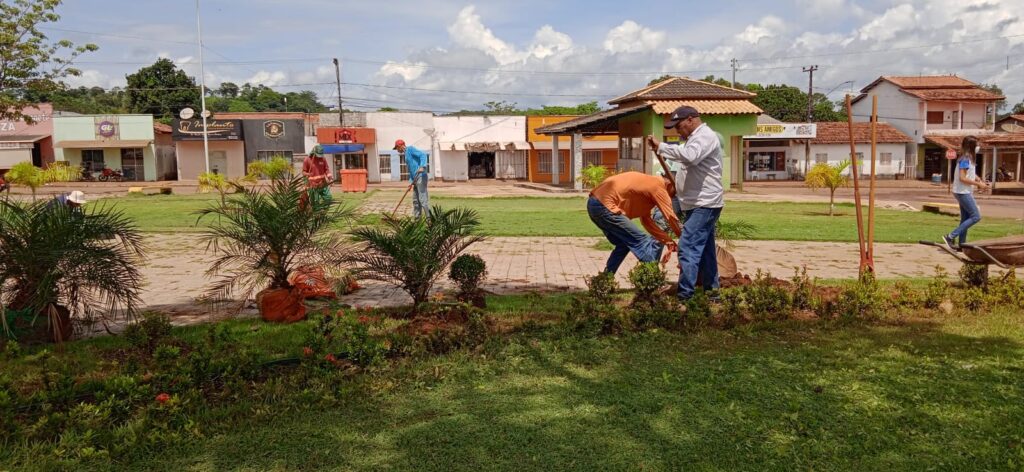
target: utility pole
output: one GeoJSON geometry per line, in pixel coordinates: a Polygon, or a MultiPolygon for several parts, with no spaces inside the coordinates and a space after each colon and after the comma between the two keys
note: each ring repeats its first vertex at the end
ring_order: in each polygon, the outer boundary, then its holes
{"type": "Polygon", "coordinates": [[[196,0],[197,36],[199,50],[201,98],[201,108],[200,115],[202,119],[204,151],[205,171],[210,173],[209,145],[207,127],[207,111],[205,103],[205,75],[203,57],[203,51],[201,31],[200,6],[200,0],[196,0]]]}
{"type": "Polygon", "coordinates": [[[337,58],[333,58],[333,63],[335,67],[336,73],[336,79],[338,98],[339,127],[343,127],[343,105],[341,93],[340,71],[340,67],[339,62],[337,58]]]}
{"type": "MultiPolygon", "coordinates": [[[[808,67],[803,67],[803,72],[809,73],[808,98],[808,103],[807,122],[812,124],[813,120],[813,72],[819,69],[817,65],[813,65],[808,67]]],[[[805,178],[810,169],[810,139],[805,141],[805,163],[804,174],[805,178]]]]}
{"type": "Polygon", "coordinates": [[[732,75],[732,86],[735,90],[737,87],[736,76],[738,64],[738,60],[734,57],[731,61],[732,75]]]}

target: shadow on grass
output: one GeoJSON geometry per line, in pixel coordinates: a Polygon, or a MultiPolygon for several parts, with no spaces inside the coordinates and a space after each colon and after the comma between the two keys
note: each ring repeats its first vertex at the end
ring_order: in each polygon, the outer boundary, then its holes
{"type": "MultiPolygon", "coordinates": [[[[514,339],[483,356],[455,355],[408,364],[397,374],[406,385],[388,393],[368,394],[361,389],[343,389],[351,398],[342,408],[282,414],[269,423],[247,426],[162,457],[156,469],[421,470],[657,470],[926,469],[990,469],[1020,466],[1024,403],[1022,347],[1018,340],[997,336],[965,336],[942,331],[933,323],[836,329],[817,324],[765,329],[750,327],[732,332],[708,331],[688,336],[654,332],[615,338],[514,339]]],[[[379,377],[371,384],[390,383],[379,377]]]]}

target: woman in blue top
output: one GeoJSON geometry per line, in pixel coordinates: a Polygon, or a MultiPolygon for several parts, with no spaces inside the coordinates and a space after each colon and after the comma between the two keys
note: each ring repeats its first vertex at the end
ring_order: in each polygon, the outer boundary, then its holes
{"type": "Polygon", "coordinates": [[[944,242],[952,249],[959,250],[959,244],[967,243],[967,232],[970,227],[978,223],[981,219],[981,215],[973,195],[975,186],[981,191],[989,189],[989,184],[976,175],[976,166],[974,158],[978,151],[978,139],[973,136],[968,136],[963,139],[960,154],[953,177],[952,189],[954,196],[958,202],[961,216],[961,222],[955,230],[947,235],[943,236],[944,242]]]}

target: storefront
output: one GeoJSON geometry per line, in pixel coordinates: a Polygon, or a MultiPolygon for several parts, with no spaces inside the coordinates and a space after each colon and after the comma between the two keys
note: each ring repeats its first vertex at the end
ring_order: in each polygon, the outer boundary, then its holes
{"type": "Polygon", "coordinates": [[[246,165],[258,161],[267,161],[275,157],[283,157],[294,163],[300,168],[304,157],[305,147],[304,122],[300,119],[281,119],[270,117],[272,118],[251,118],[243,119],[243,134],[245,146],[245,159],[246,165]]]}
{"type": "Polygon", "coordinates": [[[804,169],[807,165],[806,153],[807,141],[816,137],[816,123],[783,123],[761,114],[758,118],[755,134],[743,136],[744,144],[745,180],[787,180],[806,173],[804,169]]]}
{"type": "Polygon", "coordinates": [[[23,162],[31,162],[38,167],[42,167],[54,161],[53,138],[53,112],[51,104],[40,104],[35,107],[28,107],[22,110],[23,114],[28,116],[34,123],[29,124],[24,119],[13,121],[0,121],[0,176],[14,165],[23,162]]]}
{"type": "MultiPolygon", "coordinates": [[[[332,173],[336,178],[340,170],[367,170],[369,182],[381,182],[380,176],[382,171],[379,163],[375,130],[371,128],[354,128],[325,127],[317,129],[317,141],[323,148],[332,173]]],[[[386,172],[391,173],[390,165],[386,172]]]]}
{"type": "MultiPolygon", "coordinates": [[[[437,152],[433,149],[434,143],[431,137],[435,127],[433,114],[428,112],[369,112],[364,114],[366,126],[375,130],[377,142],[376,163],[372,154],[370,156],[370,176],[373,183],[379,173],[379,181],[406,181],[409,175],[404,162],[393,148],[394,142],[399,139],[431,155],[430,163],[436,161],[437,152]]],[[[432,170],[436,165],[428,164],[429,176],[434,177],[432,170]]],[[[345,120],[348,121],[348,113],[345,120]]]]}
{"type": "MultiPolygon", "coordinates": [[[[228,119],[207,119],[206,132],[209,145],[209,171],[225,175],[229,178],[240,178],[246,175],[245,147],[242,120],[228,119]]],[[[207,161],[204,148],[204,131],[202,118],[185,120],[175,119],[173,125],[173,137],[178,163],[178,180],[197,180],[199,175],[207,171],[207,161]]]]}
{"type": "Polygon", "coordinates": [[[465,181],[471,179],[526,179],[530,146],[526,139],[526,116],[448,116],[435,118],[436,137],[439,148],[438,168],[433,171],[440,174],[442,179],[448,181],[465,181]]]}
{"type": "MultiPolygon", "coordinates": [[[[552,168],[557,163],[559,167],[556,173],[559,177],[557,184],[571,184],[569,168],[571,140],[569,136],[561,136],[559,140],[559,149],[560,159],[552,160],[552,141],[550,137],[537,134],[535,130],[540,127],[564,122],[579,117],[575,116],[531,116],[527,116],[528,140],[530,147],[527,173],[531,182],[546,183],[553,183],[552,168]]],[[[617,169],[619,153],[618,146],[618,137],[614,135],[600,135],[596,136],[585,136],[582,143],[582,167],[595,165],[602,166],[613,172],[617,169]]]]}
{"type": "Polygon", "coordinates": [[[153,181],[158,179],[154,143],[154,124],[152,115],[82,115],[54,117],[53,121],[54,137],[54,160],[67,162],[71,165],[82,167],[83,172],[90,172],[95,175],[107,168],[120,171],[127,181],[153,181]]]}

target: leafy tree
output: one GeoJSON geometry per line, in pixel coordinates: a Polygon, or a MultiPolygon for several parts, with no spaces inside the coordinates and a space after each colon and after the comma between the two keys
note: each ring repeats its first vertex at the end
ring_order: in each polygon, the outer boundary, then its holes
{"type": "Polygon", "coordinates": [[[69,166],[64,163],[55,163],[44,169],[35,166],[30,162],[26,161],[14,165],[4,176],[5,180],[11,184],[20,185],[30,188],[32,195],[32,200],[36,201],[37,191],[38,188],[48,183],[59,182],[67,182],[77,179],[81,174],[81,168],[69,166]]]}
{"type": "Polygon", "coordinates": [[[515,102],[510,103],[505,101],[491,101],[484,104],[485,108],[489,114],[521,114],[515,102]]]}
{"type": "MultiPolygon", "coordinates": [[[[717,78],[713,75],[709,75],[700,80],[701,81],[727,87],[732,87],[732,81],[724,78],[717,78]]],[[[741,88],[740,83],[736,85],[741,88]]]]}
{"type": "MultiPolygon", "coordinates": [[[[996,94],[1005,97],[1005,95],[1001,88],[996,84],[981,84],[980,88],[996,94]]],[[[1007,108],[1008,104],[1005,98],[996,102],[996,110],[1001,112],[1007,108]]]]}
{"type": "Polygon", "coordinates": [[[135,113],[151,114],[155,116],[168,118],[173,117],[180,109],[191,106],[195,108],[200,101],[199,92],[194,79],[188,76],[171,61],[165,58],[160,58],[153,65],[142,68],[136,72],[126,76],[128,86],[127,103],[130,112],[135,113]]]}
{"type": "Polygon", "coordinates": [[[445,210],[438,206],[430,208],[428,219],[405,217],[397,218],[384,216],[382,225],[358,228],[352,232],[352,238],[363,245],[361,249],[350,252],[346,260],[355,265],[354,275],[363,279],[378,280],[396,285],[408,293],[413,299],[415,313],[422,302],[426,301],[435,282],[455,259],[472,244],[484,239],[475,233],[480,224],[478,216],[474,210],[462,208],[445,210]]]}
{"type": "Polygon", "coordinates": [[[1013,107],[1012,112],[1014,114],[1024,114],[1024,101],[1020,101],[1022,102],[1018,103],[1013,107]]]}
{"type": "Polygon", "coordinates": [[[37,315],[49,320],[57,341],[68,339],[71,315],[92,316],[97,314],[105,320],[114,317],[124,309],[129,317],[134,315],[143,278],[137,266],[143,259],[143,238],[134,223],[113,207],[96,205],[80,210],[63,205],[51,205],[47,202],[24,203],[7,200],[0,202],[0,303],[11,310],[20,311],[33,323],[37,315]]]}
{"type": "MultiPolygon", "coordinates": [[[[751,101],[764,110],[768,115],[785,122],[807,122],[807,94],[799,88],[793,86],[772,84],[765,87],[758,86],[752,90],[748,85],[748,90],[753,91],[758,95],[751,101]]],[[[813,121],[846,121],[845,113],[836,110],[835,106],[824,94],[816,93],[812,95],[813,101],[813,121]]]]}
{"type": "Polygon", "coordinates": [[[312,91],[301,91],[297,92],[289,92],[284,95],[287,99],[287,107],[289,111],[299,111],[307,113],[319,113],[328,111],[327,107],[320,103],[316,93],[312,91]]]}
{"type": "Polygon", "coordinates": [[[222,82],[216,92],[217,95],[224,98],[237,98],[239,94],[239,86],[232,82],[222,82]]]}
{"type": "Polygon", "coordinates": [[[842,173],[851,165],[850,161],[844,161],[834,165],[830,165],[826,163],[819,163],[812,167],[805,177],[805,185],[812,189],[827,188],[830,192],[830,201],[829,216],[834,216],[834,194],[838,188],[845,187],[849,184],[849,177],[842,173]]]}
{"type": "Polygon", "coordinates": [[[392,107],[382,107],[377,110],[379,112],[396,112],[400,111],[396,108],[392,107]]]}
{"type": "Polygon", "coordinates": [[[332,230],[352,218],[354,213],[348,208],[329,200],[307,199],[304,178],[274,180],[266,191],[242,188],[224,204],[212,206],[200,212],[199,218],[214,217],[202,238],[217,256],[207,273],[211,277],[221,277],[209,288],[209,293],[219,298],[238,293],[243,300],[251,298],[256,291],[264,289],[290,288],[289,275],[299,267],[336,267],[347,253],[345,240],[332,230]]]}
{"type": "Polygon", "coordinates": [[[35,104],[30,94],[48,92],[60,89],[60,80],[68,76],[78,76],[82,71],[70,66],[78,56],[99,49],[94,43],[75,47],[71,41],[63,40],[52,42],[38,29],[41,25],[58,21],[60,16],[53,11],[60,5],[61,0],[13,0],[0,2],[0,119],[13,121],[24,120],[31,123],[32,119],[21,112],[24,107],[35,104]]]}

